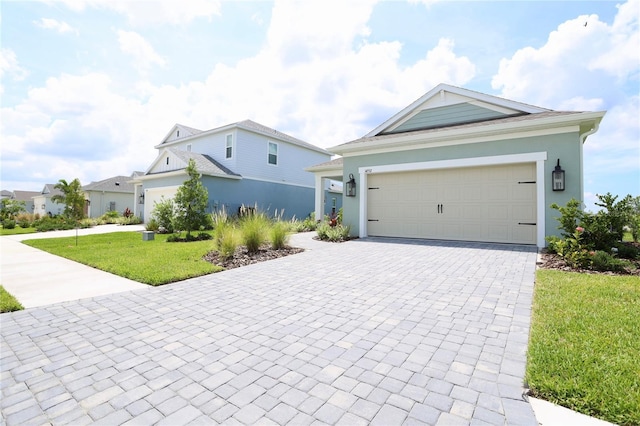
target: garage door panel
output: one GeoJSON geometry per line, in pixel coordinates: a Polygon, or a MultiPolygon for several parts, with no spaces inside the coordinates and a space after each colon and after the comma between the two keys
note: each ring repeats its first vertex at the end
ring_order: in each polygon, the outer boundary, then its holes
{"type": "Polygon", "coordinates": [[[379,187],[380,189],[367,191],[368,219],[373,219],[377,222],[368,222],[368,235],[502,242],[536,244],[536,225],[517,225],[523,223],[536,223],[536,200],[535,163],[524,164],[407,172],[403,173],[375,174],[369,176],[369,187],[379,187]]]}

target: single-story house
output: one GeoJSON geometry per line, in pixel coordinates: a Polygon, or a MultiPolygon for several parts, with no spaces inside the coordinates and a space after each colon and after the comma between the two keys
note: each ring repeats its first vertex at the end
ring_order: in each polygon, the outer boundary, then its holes
{"type": "Polygon", "coordinates": [[[33,213],[38,214],[41,216],[47,215],[54,216],[63,214],[65,205],[61,203],[56,203],[50,199],[55,195],[64,195],[61,191],[54,186],[57,184],[45,184],[43,190],[37,195],[33,197],[34,208],[33,213]]]}
{"type": "Polygon", "coordinates": [[[11,195],[11,199],[19,201],[23,201],[25,204],[25,210],[29,213],[34,213],[34,197],[35,197],[41,194],[36,191],[32,191],[14,190],[11,195]]]}
{"type": "Polygon", "coordinates": [[[109,211],[117,211],[122,215],[127,208],[133,213],[139,200],[134,197],[135,188],[131,181],[134,175],[130,176],[117,176],[91,183],[82,187],[82,189],[85,193],[85,199],[88,201],[87,216],[91,218],[97,218],[109,211]]]}
{"type": "MultiPolygon", "coordinates": [[[[250,120],[247,120],[204,131],[176,124],[156,147],[158,154],[145,173],[132,179],[135,188],[135,197],[144,203],[137,207],[135,213],[148,220],[157,202],[174,197],[178,187],[188,179],[186,168],[190,160],[194,160],[202,181],[209,193],[208,212],[220,211],[223,207],[230,214],[236,214],[241,206],[256,207],[272,215],[278,213],[287,218],[304,218],[314,211],[314,175],[305,171],[307,167],[330,160],[331,154],[324,149],[250,120]]],[[[341,197],[336,196],[336,207],[340,209],[341,197]]],[[[328,182],[323,191],[327,192],[331,186],[328,182]]],[[[332,193],[336,195],[339,188],[335,187],[332,193]]]]}
{"type": "MultiPolygon", "coordinates": [[[[377,236],[529,244],[545,247],[545,236],[558,235],[557,212],[549,207],[553,202],[563,206],[572,198],[583,201],[583,145],[587,137],[596,132],[605,112],[555,111],[444,84],[440,84],[362,137],[328,149],[342,158],[306,169],[315,173],[317,185],[327,179],[341,179],[344,183],[344,223],[350,225],[354,236],[377,236]]],[[[316,210],[322,209],[322,191],[316,190],[316,210]]]]}

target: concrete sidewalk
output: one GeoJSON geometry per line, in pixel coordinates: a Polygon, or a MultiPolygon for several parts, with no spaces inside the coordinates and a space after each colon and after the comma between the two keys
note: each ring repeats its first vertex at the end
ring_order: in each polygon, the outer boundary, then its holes
{"type": "MultiPolygon", "coordinates": [[[[0,284],[26,308],[30,308],[68,301],[81,299],[133,290],[148,289],[147,285],[111,274],[31,247],[20,242],[31,239],[70,237],[77,235],[75,230],[6,236],[0,237],[0,284]]],[[[141,231],[144,227],[132,226],[102,225],[94,228],[78,230],[78,236],[103,233],[141,231]]]]}

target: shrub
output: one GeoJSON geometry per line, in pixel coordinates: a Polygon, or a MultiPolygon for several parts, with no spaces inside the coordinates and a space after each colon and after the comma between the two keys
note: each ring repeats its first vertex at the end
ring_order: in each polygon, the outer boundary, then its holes
{"type": "Polygon", "coordinates": [[[245,212],[240,224],[240,231],[243,243],[246,247],[249,253],[253,253],[257,252],[262,244],[264,244],[267,238],[267,232],[269,225],[269,221],[263,213],[258,212],[248,213],[249,209],[245,212]]]}
{"type": "Polygon", "coordinates": [[[175,208],[174,203],[172,199],[166,199],[162,197],[160,202],[155,202],[155,207],[152,214],[152,218],[157,222],[158,226],[157,232],[162,233],[174,233],[174,226],[175,208]]]}
{"type": "Polygon", "coordinates": [[[627,272],[625,271],[631,266],[629,262],[621,259],[616,258],[610,254],[606,252],[602,251],[596,251],[592,257],[591,262],[591,266],[593,270],[602,271],[627,272]]]}
{"type": "Polygon", "coordinates": [[[117,223],[121,225],[133,225],[142,223],[142,220],[137,216],[125,216],[118,218],[117,223]]]}
{"type": "Polygon", "coordinates": [[[16,225],[16,221],[15,220],[7,219],[6,221],[5,219],[2,223],[4,229],[14,229],[16,225]]]}
{"type": "Polygon", "coordinates": [[[576,227],[580,225],[585,214],[582,209],[580,202],[572,198],[564,207],[560,206],[555,203],[551,204],[551,208],[559,211],[561,215],[557,220],[561,223],[558,228],[564,231],[563,236],[572,236],[575,231],[576,227]]]}
{"type": "Polygon", "coordinates": [[[283,222],[275,222],[271,227],[270,233],[271,241],[271,245],[273,249],[280,250],[286,247],[288,240],[288,226],[283,222]]]}
{"type": "Polygon", "coordinates": [[[323,222],[317,226],[316,231],[320,239],[324,241],[339,242],[349,240],[350,228],[351,227],[340,224],[333,226],[326,222],[323,222]]]}
{"type": "Polygon", "coordinates": [[[146,223],[145,228],[148,232],[149,231],[157,232],[159,228],[158,222],[154,219],[152,218],[146,223]]]}
{"type": "Polygon", "coordinates": [[[128,218],[132,217],[133,216],[133,212],[127,207],[123,213],[123,217],[128,218]]]}
{"type": "Polygon", "coordinates": [[[317,224],[314,213],[312,213],[302,221],[299,221],[295,219],[292,219],[291,224],[291,230],[295,232],[307,232],[316,230],[317,224]]]}
{"type": "Polygon", "coordinates": [[[224,260],[232,259],[238,246],[238,239],[236,231],[232,226],[222,226],[215,229],[216,233],[215,239],[216,241],[216,246],[220,256],[224,260]]]}

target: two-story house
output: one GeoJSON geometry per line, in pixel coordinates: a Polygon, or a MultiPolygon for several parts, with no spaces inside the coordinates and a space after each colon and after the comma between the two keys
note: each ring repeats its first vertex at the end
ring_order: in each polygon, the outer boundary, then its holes
{"type": "Polygon", "coordinates": [[[331,154],[326,150],[250,120],[246,120],[206,131],[199,130],[176,124],[156,148],[159,154],[144,174],[132,180],[136,187],[135,196],[142,204],[136,203],[136,214],[146,220],[150,217],[156,203],[164,199],[173,198],[178,188],[187,179],[186,168],[190,160],[194,159],[203,184],[207,188],[209,196],[208,211],[215,212],[224,207],[229,214],[237,213],[241,206],[257,207],[270,214],[281,213],[287,218],[304,218],[314,211],[314,175],[304,170],[310,166],[330,160],[331,154]]]}

